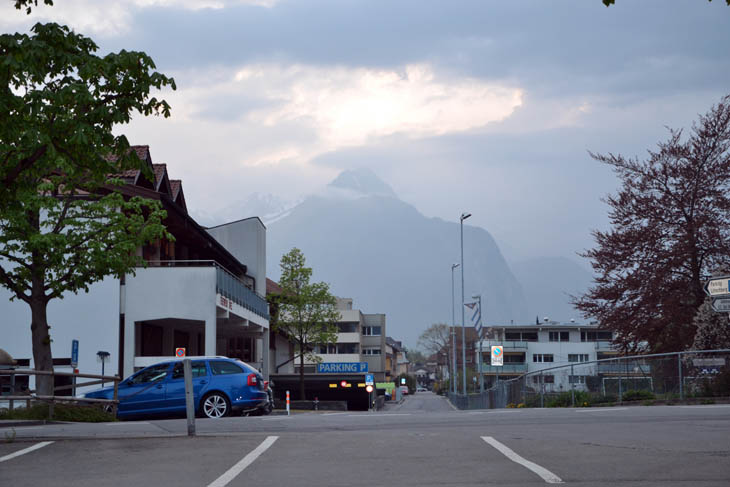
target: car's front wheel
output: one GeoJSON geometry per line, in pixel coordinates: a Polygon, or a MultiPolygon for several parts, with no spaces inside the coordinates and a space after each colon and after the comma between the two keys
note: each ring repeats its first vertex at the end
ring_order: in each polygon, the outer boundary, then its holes
{"type": "Polygon", "coordinates": [[[222,393],[212,393],[205,396],[202,401],[201,408],[203,415],[209,418],[214,418],[214,419],[223,417],[229,414],[231,409],[228,399],[222,393]]]}

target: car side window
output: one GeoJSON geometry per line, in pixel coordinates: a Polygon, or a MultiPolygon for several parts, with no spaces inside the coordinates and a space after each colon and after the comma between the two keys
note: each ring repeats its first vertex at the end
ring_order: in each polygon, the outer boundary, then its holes
{"type": "Polygon", "coordinates": [[[137,384],[157,382],[164,379],[170,367],[169,363],[165,364],[161,364],[153,366],[143,370],[129,380],[130,384],[137,384]]]}
{"type": "Polygon", "coordinates": [[[240,374],[244,372],[243,368],[231,362],[221,361],[212,361],[210,362],[212,373],[215,375],[223,375],[240,374]]]}
{"type": "MultiPolygon", "coordinates": [[[[207,371],[206,367],[205,362],[201,361],[191,361],[192,373],[192,377],[194,378],[207,376],[207,371]]],[[[173,369],[172,378],[173,380],[178,379],[184,379],[184,366],[183,362],[179,362],[175,364],[173,369]]]]}

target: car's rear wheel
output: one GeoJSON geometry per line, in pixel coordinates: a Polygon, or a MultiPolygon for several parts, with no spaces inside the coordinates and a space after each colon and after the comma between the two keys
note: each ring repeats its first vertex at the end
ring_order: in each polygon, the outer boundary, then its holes
{"type": "Polygon", "coordinates": [[[221,393],[214,392],[207,395],[203,398],[201,406],[202,413],[206,417],[215,419],[223,417],[229,414],[231,409],[229,400],[221,393]]]}

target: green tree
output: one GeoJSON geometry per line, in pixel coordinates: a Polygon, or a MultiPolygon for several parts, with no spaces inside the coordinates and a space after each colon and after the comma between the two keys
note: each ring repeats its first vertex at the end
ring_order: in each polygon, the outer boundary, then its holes
{"type": "MultiPolygon", "coordinates": [[[[36,370],[52,370],[51,340],[47,312],[48,301],[61,298],[68,292],[88,291],[89,285],[110,275],[120,278],[141,262],[135,251],[144,243],[160,238],[170,238],[161,222],[166,215],[157,201],[122,196],[122,181],[112,176],[128,169],[143,169],[149,178],[154,177],[129,147],[126,137],[111,133],[115,126],[129,122],[133,113],[169,115],[169,104],[149,95],[152,88],[175,87],[174,80],[156,72],[154,62],[144,53],[123,51],[100,57],[94,54],[98,48],[92,40],[57,24],[37,24],[31,28],[31,35],[17,33],[0,35],[0,284],[30,306],[33,357],[36,370]]],[[[38,394],[49,395],[54,391],[50,378],[38,377],[38,394]]],[[[31,2],[17,1],[18,8],[31,2]]]]}
{"type": "Polygon", "coordinates": [[[328,284],[323,282],[311,283],[312,269],[305,266],[305,257],[299,248],[294,248],[282,257],[280,264],[282,273],[279,283],[281,294],[271,296],[279,311],[273,321],[273,328],[286,334],[294,343],[300,366],[300,399],[305,399],[304,366],[305,360],[318,361],[314,346],[335,343],[337,339],[337,330],[336,323],[341,316],[336,307],[336,298],[330,293],[328,284]]]}
{"type": "Polygon", "coordinates": [[[453,377],[453,370],[451,344],[451,327],[443,323],[435,323],[428,328],[419,336],[418,345],[436,357],[437,363],[444,357],[446,362],[449,373],[449,377],[453,377]]]}

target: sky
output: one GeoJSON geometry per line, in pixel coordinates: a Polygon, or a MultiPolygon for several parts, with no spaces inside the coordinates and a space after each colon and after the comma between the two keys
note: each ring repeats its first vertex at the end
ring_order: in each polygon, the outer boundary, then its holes
{"type": "Polygon", "coordinates": [[[55,0],[55,7],[38,6],[29,18],[6,0],[0,10],[0,32],[27,31],[34,21],[59,21],[96,40],[102,54],[123,49],[144,51],[153,58],[159,71],[175,78],[178,90],[160,93],[173,107],[170,119],[138,117],[116,131],[126,134],[132,144],[149,144],[154,163],[167,163],[171,179],[181,179],[190,211],[214,215],[258,192],[293,201],[319,190],[346,168],[368,167],[394,188],[399,197],[428,215],[456,222],[463,211],[474,214],[469,222],[491,232],[508,260],[561,256],[579,260],[575,253],[593,246],[591,230],[608,228],[607,206],[601,200],[619,186],[610,169],[593,160],[588,153],[617,153],[640,158],[668,136],[667,127],[689,129],[693,121],[730,91],[730,8],[722,1],[672,0],[619,1],[608,9],[600,0],[545,1],[155,0],[55,0]]]}

